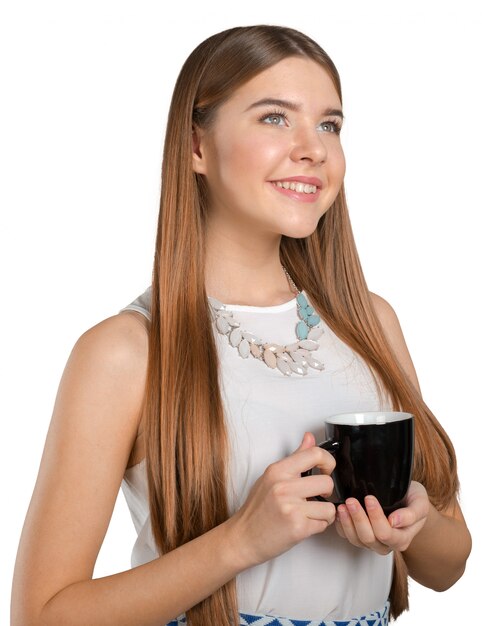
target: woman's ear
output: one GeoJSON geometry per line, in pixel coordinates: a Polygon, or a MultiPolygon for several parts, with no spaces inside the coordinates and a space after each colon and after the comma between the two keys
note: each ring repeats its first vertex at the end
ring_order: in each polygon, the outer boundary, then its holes
{"type": "Polygon", "coordinates": [[[192,145],[193,169],[195,173],[202,174],[206,174],[206,159],[204,151],[204,135],[203,130],[196,126],[193,126],[192,131],[192,145]]]}

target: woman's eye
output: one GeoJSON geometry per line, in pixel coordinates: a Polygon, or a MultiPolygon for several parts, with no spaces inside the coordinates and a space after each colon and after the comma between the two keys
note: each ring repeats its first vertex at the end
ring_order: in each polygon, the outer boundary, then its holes
{"type": "Polygon", "coordinates": [[[338,134],[341,130],[341,127],[339,123],[332,121],[328,121],[320,124],[320,128],[329,132],[338,134]]]}
{"type": "Polygon", "coordinates": [[[271,125],[278,126],[284,125],[285,123],[285,116],[281,114],[275,113],[273,114],[269,114],[261,118],[261,122],[262,121],[271,125]]]}

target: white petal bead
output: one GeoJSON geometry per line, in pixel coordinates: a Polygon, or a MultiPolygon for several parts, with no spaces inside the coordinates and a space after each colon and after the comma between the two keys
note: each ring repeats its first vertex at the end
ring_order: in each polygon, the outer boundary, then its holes
{"type": "Polygon", "coordinates": [[[225,305],[218,300],[212,297],[210,297],[209,300],[214,309],[219,310],[224,309],[224,307],[225,305]]]}
{"type": "Polygon", "coordinates": [[[240,328],[236,328],[231,331],[231,332],[229,336],[229,340],[230,344],[234,347],[237,347],[240,343],[242,339],[242,334],[240,328]]]}
{"type": "Polygon", "coordinates": [[[285,360],[280,357],[277,357],[277,367],[283,374],[287,375],[291,375],[291,370],[290,366],[285,360]]]}
{"type": "Polygon", "coordinates": [[[316,350],[319,346],[315,341],[307,340],[303,340],[299,342],[299,347],[303,349],[310,350],[316,350]]]}
{"type": "Polygon", "coordinates": [[[311,328],[308,334],[308,339],[311,340],[316,340],[320,338],[323,334],[324,333],[324,329],[320,327],[311,328]]]}
{"type": "Polygon", "coordinates": [[[244,339],[240,342],[240,343],[238,347],[239,354],[244,358],[248,357],[250,353],[250,345],[248,341],[244,339]]]}
{"type": "Polygon", "coordinates": [[[293,343],[286,346],[286,351],[291,352],[298,350],[299,346],[299,342],[295,342],[297,343],[293,343]]]}
{"type": "Polygon", "coordinates": [[[251,353],[255,358],[259,358],[261,355],[261,350],[259,346],[257,344],[253,343],[250,342],[250,349],[251,353]]]}
{"type": "Polygon", "coordinates": [[[289,364],[290,367],[293,372],[300,375],[304,375],[305,371],[301,365],[292,361],[289,364]]]}
{"type": "Polygon", "coordinates": [[[216,326],[220,333],[225,334],[229,333],[230,327],[230,326],[226,319],[222,317],[218,317],[216,321],[216,326]]]}
{"type": "Polygon", "coordinates": [[[253,343],[259,346],[263,343],[262,340],[253,334],[249,332],[243,331],[243,338],[247,339],[250,343],[253,343]]]}
{"type": "Polygon", "coordinates": [[[276,368],[277,364],[277,358],[275,354],[270,350],[265,349],[263,354],[263,358],[265,362],[269,367],[273,369],[276,368]]]}
{"type": "Polygon", "coordinates": [[[269,351],[273,353],[276,353],[279,347],[278,344],[270,343],[265,343],[264,346],[263,345],[265,351],[269,351]]]}
{"type": "Polygon", "coordinates": [[[311,356],[307,356],[306,359],[308,363],[309,366],[315,369],[320,370],[324,369],[324,365],[317,359],[311,356]]]}
{"type": "Polygon", "coordinates": [[[238,327],[241,325],[235,320],[231,311],[222,311],[218,313],[219,316],[224,318],[228,322],[231,327],[238,327]]]}
{"type": "Polygon", "coordinates": [[[289,363],[289,362],[293,362],[293,360],[291,354],[287,352],[283,352],[276,355],[280,358],[289,363]]]}
{"type": "Polygon", "coordinates": [[[293,360],[294,361],[300,363],[306,360],[306,357],[303,353],[302,355],[302,351],[295,351],[297,352],[292,352],[290,353],[293,360]]]}

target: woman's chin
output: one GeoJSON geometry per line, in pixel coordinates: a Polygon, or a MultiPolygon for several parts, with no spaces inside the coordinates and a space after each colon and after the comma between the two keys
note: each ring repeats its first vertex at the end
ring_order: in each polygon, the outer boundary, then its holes
{"type": "Polygon", "coordinates": [[[283,230],[282,234],[287,237],[298,239],[309,237],[316,229],[318,222],[315,223],[305,224],[292,224],[288,227],[283,230]]]}

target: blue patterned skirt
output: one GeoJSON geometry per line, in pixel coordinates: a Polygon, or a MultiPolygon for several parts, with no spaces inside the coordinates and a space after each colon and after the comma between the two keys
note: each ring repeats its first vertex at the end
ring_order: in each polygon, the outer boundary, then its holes
{"type": "MultiPolygon", "coordinates": [[[[360,617],[342,620],[327,620],[323,621],[315,620],[304,620],[264,615],[260,615],[241,613],[239,615],[239,626],[388,626],[389,612],[389,601],[379,610],[374,612],[360,617]]],[[[186,617],[182,616],[176,620],[169,622],[168,626],[180,626],[187,625],[186,617]]]]}

